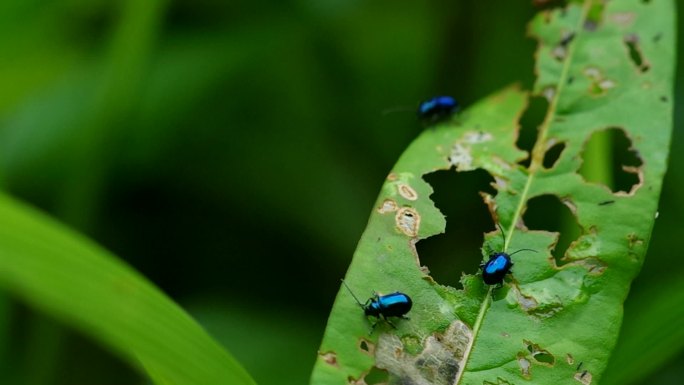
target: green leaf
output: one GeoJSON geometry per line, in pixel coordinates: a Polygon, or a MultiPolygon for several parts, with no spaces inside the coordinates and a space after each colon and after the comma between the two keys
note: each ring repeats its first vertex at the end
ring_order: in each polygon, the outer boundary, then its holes
{"type": "Polygon", "coordinates": [[[5,196],[0,194],[0,287],[21,298],[30,305],[61,320],[67,324],[86,333],[120,354],[133,365],[145,370],[155,384],[255,384],[245,370],[186,313],[158,289],[138,273],[90,241],[72,232],[39,213],[5,196]]]}
{"type": "MultiPolygon", "coordinates": [[[[312,377],[311,384],[380,383],[389,375],[389,383],[450,384],[577,383],[598,383],[615,344],[622,319],[622,305],[634,277],[639,273],[648,245],[666,165],[672,119],[672,92],[674,69],[674,3],[665,0],[645,2],[618,0],[573,2],[564,9],[543,12],[531,22],[530,31],[538,39],[537,80],[532,94],[545,96],[550,103],[532,151],[529,168],[518,164],[527,154],[516,147],[518,124],[529,95],[512,87],[477,103],[450,121],[426,130],[408,147],[387,178],[348,271],[346,281],[357,296],[400,290],[412,296],[414,303],[410,321],[398,320],[396,330],[381,322],[373,335],[368,334],[370,324],[348,291],[342,288],[333,307],[312,377]],[[432,188],[421,178],[429,173],[454,167],[457,172],[484,168],[495,180],[496,196],[483,195],[495,222],[502,224],[506,237],[502,243],[498,230],[487,234],[483,250],[538,250],[514,255],[514,275],[499,289],[486,288],[480,276],[464,275],[460,291],[434,282],[420,262],[414,243],[445,230],[445,219],[429,198],[432,188]],[[547,195],[556,197],[571,210],[582,231],[561,259],[551,255],[560,234],[526,228],[524,215],[531,198],[547,195]],[[620,160],[611,135],[624,133],[639,163],[614,174],[611,162],[620,160]],[[560,142],[564,148],[553,165],[544,165],[548,150],[560,142]],[[632,173],[637,182],[624,192],[617,183],[624,173],[632,173]]],[[[460,255],[457,244],[452,255],[460,255]]]]}
{"type": "Polygon", "coordinates": [[[602,385],[635,384],[640,382],[684,349],[684,329],[680,326],[684,315],[684,280],[680,274],[649,288],[635,298],[630,298],[629,304],[626,308],[626,314],[633,313],[632,317],[627,318],[622,327],[621,334],[612,357],[601,382],[602,385]]]}

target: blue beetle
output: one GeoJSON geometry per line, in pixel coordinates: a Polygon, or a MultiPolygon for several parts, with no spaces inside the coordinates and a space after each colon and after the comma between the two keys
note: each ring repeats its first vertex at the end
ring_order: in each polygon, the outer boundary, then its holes
{"type": "Polygon", "coordinates": [[[490,255],[488,261],[480,265],[483,271],[482,273],[483,281],[488,285],[502,284],[505,276],[511,273],[510,270],[513,264],[509,255],[503,252],[497,252],[490,255]]]}
{"type": "Polygon", "coordinates": [[[420,103],[418,110],[418,115],[419,119],[428,124],[440,121],[450,116],[458,110],[459,106],[455,99],[450,96],[436,96],[420,103]]]}
{"type": "MultiPolygon", "coordinates": [[[[504,279],[507,274],[511,274],[511,269],[513,265],[511,258],[512,255],[521,251],[529,251],[536,252],[535,250],[529,249],[520,249],[509,255],[503,251],[491,253],[487,262],[481,264],[483,281],[488,285],[497,285],[502,286],[504,279]]],[[[503,243],[505,246],[505,235],[503,229],[500,224],[497,224],[500,230],[501,230],[503,243]]]]}
{"type": "MultiPolygon", "coordinates": [[[[342,282],[364,312],[365,316],[371,316],[377,319],[381,318],[395,329],[397,327],[387,317],[396,317],[408,319],[405,315],[412,309],[412,299],[407,295],[400,292],[396,292],[385,295],[380,295],[376,293],[364,303],[361,303],[343,279],[342,282]]],[[[378,322],[374,322],[370,332],[371,334],[378,322]]]]}

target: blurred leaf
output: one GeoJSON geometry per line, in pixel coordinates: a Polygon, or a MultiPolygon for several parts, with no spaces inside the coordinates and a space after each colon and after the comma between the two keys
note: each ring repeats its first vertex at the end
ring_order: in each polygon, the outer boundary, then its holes
{"type": "Polygon", "coordinates": [[[102,69],[101,81],[91,99],[84,103],[85,112],[76,133],[74,147],[67,149],[71,156],[70,160],[74,161],[80,167],[73,167],[64,182],[58,202],[58,209],[66,221],[82,228],[87,228],[102,193],[104,177],[114,158],[122,139],[118,126],[125,123],[125,118],[134,106],[140,81],[145,73],[144,69],[149,57],[166,4],[166,0],[144,1],[129,0],[121,3],[121,18],[111,38],[106,60],[102,69]]]}
{"type": "Polygon", "coordinates": [[[8,361],[7,356],[9,352],[9,340],[11,333],[10,325],[11,309],[8,296],[4,293],[0,293],[0,373],[7,373],[10,369],[7,364],[8,361]]]}
{"type": "Polygon", "coordinates": [[[18,296],[31,305],[90,335],[124,356],[134,366],[142,366],[157,384],[255,384],[249,376],[234,359],[181,309],[142,276],[102,249],[44,216],[0,194],[0,287],[18,296]]]}
{"type": "MultiPolygon", "coordinates": [[[[539,129],[528,169],[518,164],[526,155],[515,146],[517,125],[527,96],[512,88],[482,101],[450,121],[425,131],[403,154],[386,181],[348,271],[347,282],[358,296],[375,291],[386,293],[400,289],[415,300],[410,321],[398,321],[396,332],[381,322],[375,334],[368,336],[369,324],[349,293],[342,288],[333,307],[311,380],[311,384],[373,383],[385,381],[383,371],[390,372],[390,383],[442,384],[509,384],[531,379],[536,383],[598,383],[617,339],[622,315],[622,305],[634,277],[639,273],[648,244],[666,164],[672,119],[672,91],[674,55],[673,2],[665,1],[643,3],[625,0],[606,3],[588,0],[583,5],[575,1],[566,8],[546,11],[533,20],[530,30],[539,40],[535,94],[547,97],[550,105],[539,129]],[[454,167],[458,171],[485,169],[496,179],[497,196],[483,195],[495,221],[502,224],[506,235],[502,245],[498,232],[488,234],[484,250],[514,250],[529,248],[540,252],[515,254],[514,276],[501,290],[487,289],[479,276],[463,275],[463,291],[436,284],[420,265],[414,243],[444,231],[444,218],[429,198],[432,188],[421,178],[432,171],[454,167]],[[611,128],[625,133],[641,162],[638,168],[621,170],[637,174],[640,180],[627,192],[611,192],[612,180],[586,180],[578,171],[584,161],[607,171],[614,158],[583,149],[593,134],[611,128]],[[552,255],[559,233],[527,230],[523,220],[529,199],[545,195],[555,197],[571,209],[583,231],[560,259],[552,255]],[[564,146],[553,161],[550,149],[560,142],[564,146]]],[[[597,146],[611,146],[606,139],[597,146]]]]}
{"type": "Polygon", "coordinates": [[[684,313],[684,279],[680,276],[650,287],[633,300],[630,298],[630,307],[626,308],[626,313],[633,313],[631,317],[625,317],[625,322],[622,327],[621,335],[601,383],[602,385],[625,384],[623,385],[638,383],[684,349],[684,330],[681,326],[684,313]]]}
{"type": "Polygon", "coordinates": [[[246,369],[252,374],[256,381],[263,384],[294,385],[305,384],[309,373],[311,364],[315,358],[315,349],[320,340],[323,325],[313,325],[311,321],[315,319],[315,315],[297,308],[271,304],[264,306],[260,303],[243,304],[229,303],[224,300],[199,299],[184,303],[189,312],[209,331],[214,338],[232,351],[246,369]],[[283,365],[283,352],[287,352],[288,365],[283,365]]]}

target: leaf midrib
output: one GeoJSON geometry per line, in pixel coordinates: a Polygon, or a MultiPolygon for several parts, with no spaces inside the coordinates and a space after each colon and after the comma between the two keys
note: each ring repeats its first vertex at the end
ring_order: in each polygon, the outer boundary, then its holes
{"type": "MultiPolygon", "coordinates": [[[[539,134],[531,153],[531,160],[527,180],[520,196],[519,201],[505,236],[503,250],[505,252],[510,244],[513,234],[516,229],[516,224],[520,219],[532,183],[536,174],[543,164],[543,160],[545,153],[544,149],[548,131],[557,109],[558,101],[566,83],[567,76],[571,65],[579,35],[582,31],[582,27],[593,4],[593,0],[587,0],[583,5],[582,12],[578,22],[575,28],[575,36],[568,46],[567,56],[560,74],[556,89],[544,119],[539,129],[539,134]]],[[[470,343],[465,352],[463,360],[465,364],[455,380],[453,384],[458,385],[463,377],[474,344],[489,306],[491,298],[492,287],[490,286],[481,306],[475,323],[473,327],[473,333],[470,343]]]]}

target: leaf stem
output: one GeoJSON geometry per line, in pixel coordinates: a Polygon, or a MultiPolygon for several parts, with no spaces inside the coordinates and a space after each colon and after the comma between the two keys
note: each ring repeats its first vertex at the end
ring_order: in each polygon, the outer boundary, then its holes
{"type": "Polygon", "coordinates": [[[462,367],[453,383],[455,385],[459,383],[465,371],[470,354],[476,338],[482,325],[486,312],[489,307],[491,300],[491,295],[493,290],[493,286],[490,286],[488,291],[483,301],[481,306],[472,331],[472,337],[463,356],[463,363],[462,367]]]}
{"type": "Polygon", "coordinates": [[[504,244],[504,252],[509,245],[516,227],[516,223],[519,221],[526,203],[529,190],[537,171],[542,167],[544,157],[546,150],[546,140],[549,127],[556,114],[558,106],[558,101],[565,85],[568,75],[576,45],[577,37],[580,33],[587,17],[588,13],[592,6],[594,0],[587,0],[584,4],[581,16],[578,23],[575,28],[575,38],[568,48],[568,53],[565,61],[554,93],[545,117],[539,129],[539,135],[532,150],[531,159],[528,178],[522,192],[517,206],[507,230],[507,235],[504,244]]]}
{"type": "MultiPolygon", "coordinates": [[[[504,242],[504,252],[509,246],[518,221],[519,221],[526,202],[529,191],[537,171],[542,167],[544,155],[546,150],[546,141],[548,130],[552,121],[556,114],[559,98],[564,86],[567,82],[566,79],[568,75],[577,39],[576,37],[568,48],[568,53],[566,58],[554,93],[544,120],[539,129],[539,135],[532,150],[530,167],[528,177],[522,192],[519,196],[519,201],[509,226],[504,242]]],[[[491,299],[492,288],[491,286],[480,308],[477,319],[473,327],[473,336],[464,354],[464,365],[454,382],[455,385],[459,384],[465,372],[472,348],[481,328],[486,312],[489,307],[491,299]]],[[[583,6],[582,13],[575,28],[576,32],[575,37],[580,33],[593,3],[593,0],[587,0],[583,6]]]]}

